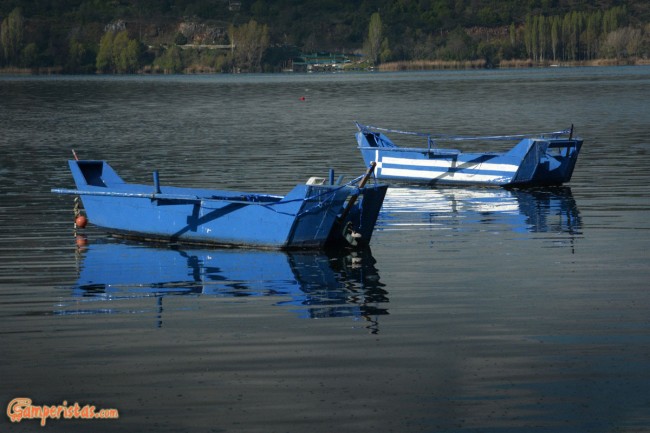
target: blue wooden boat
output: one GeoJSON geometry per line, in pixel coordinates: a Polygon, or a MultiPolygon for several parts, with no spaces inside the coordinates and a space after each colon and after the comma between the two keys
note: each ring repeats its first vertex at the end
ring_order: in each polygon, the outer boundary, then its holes
{"type": "Polygon", "coordinates": [[[365,187],[374,170],[373,163],[364,175],[346,184],[334,184],[332,171],[329,179],[313,178],[306,183],[298,185],[284,197],[275,195],[166,186],[160,186],[158,172],[153,171],[153,185],[126,183],[105,160],[69,160],[69,164],[77,189],[52,189],[54,193],[80,196],[89,222],[110,233],[132,238],[171,242],[280,249],[318,249],[332,247],[368,245],[388,186],[376,184],[365,187]]]}
{"type": "Polygon", "coordinates": [[[511,135],[507,136],[457,136],[404,131],[357,124],[358,131],[355,136],[365,162],[376,161],[377,165],[375,175],[380,180],[433,185],[439,184],[454,185],[487,185],[507,187],[514,186],[537,186],[560,185],[570,180],[583,142],[581,138],[573,137],[573,125],[570,129],[548,133],[511,135]],[[517,143],[510,150],[501,152],[463,152],[459,150],[439,147],[441,143],[464,143],[477,141],[482,142],[509,141],[517,143]],[[391,133],[412,138],[426,139],[426,143],[417,147],[408,147],[398,146],[386,135],[391,133]]]}

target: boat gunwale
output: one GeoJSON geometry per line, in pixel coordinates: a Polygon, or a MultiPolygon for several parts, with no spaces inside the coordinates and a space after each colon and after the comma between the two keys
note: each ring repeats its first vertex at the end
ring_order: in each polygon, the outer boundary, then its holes
{"type": "Polygon", "coordinates": [[[361,150],[371,149],[372,150],[377,150],[385,152],[395,151],[396,152],[416,152],[424,154],[429,154],[442,157],[454,157],[460,155],[478,155],[501,156],[508,152],[507,151],[497,152],[493,151],[485,152],[467,152],[455,149],[437,148],[415,147],[404,147],[397,145],[394,147],[366,146],[360,145],[356,147],[361,150]]]}
{"type": "MultiPolygon", "coordinates": [[[[579,136],[573,137],[573,125],[567,129],[550,132],[529,133],[502,135],[464,135],[436,134],[430,133],[409,131],[361,124],[355,121],[355,123],[360,133],[372,133],[376,132],[384,134],[384,132],[405,135],[410,135],[427,138],[430,144],[437,141],[448,142],[481,141],[513,141],[527,139],[534,139],[544,141],[560,140],[577,141],[583,141],[579,136]],[[567,139],[561,137],[565,135],[569,135],[567,139]]],[[[400,147],[398,144],[394,146],[400,147]]]]}
{"type": "MultiPolygon", "coordinates": [[[[277,221],[282,225],[286,225],[286,236],[283,235],[284,229],[278,232],[279,236],[241,237],[220,233],[215,236],[184,236],[186,225],[179,231],[170,231],[167,227],[161,226],[143,228],[134,226],[119,215],[117,224],[102,217],[95,223],[97,227],[113,236],[162,243],[202,245],[230,248],[245,248],[279,250],[303,250],[324,249],[339,243],[344,247],[355,247],[339,241],[332,230],[346,222],[341,209],[348,210],[357,197],[378,189],[387,189],[388,185],[376,182],[371,185],[365,185],[367,179],[372,175],[375,165],[371,165],[366,173],[345,183],[312,183],[311,179],[305,183],[298,183],[284,196],[264,193],[171,186],[159,187],[158,171],[154,171],[154,184],[133,183],[125,182],[105,160],[76,160],[68,160],[77,189],[52,188],[51,192],[56,194],[92,197],[92,207],[96,210],[107,204],[107,200],[116,200],[124,204],[129,203],[145,212],[149,212],[149,207],[169,204],[198,207],[200,212],[206,211],[211,214],[226,206],[235,205],[239,208],[249,208],[254,217],[261,212],[270,211],[284,216],[278,218],[290,218],[290,222],[277,221]],[[329,216],[332,224],[313,234],[297,233],[297,228],[318,213],[329,216]],[[88,174],[80,167],[85,164],[88,168],[88,174]]],[[[88,203],[82,203],[88,213],[88,203]]],[[[209,228],[206,233],[210,233],[214,227],[209,228]]],[[[326,218],[322,217],[321,226],[326,218]]]]}

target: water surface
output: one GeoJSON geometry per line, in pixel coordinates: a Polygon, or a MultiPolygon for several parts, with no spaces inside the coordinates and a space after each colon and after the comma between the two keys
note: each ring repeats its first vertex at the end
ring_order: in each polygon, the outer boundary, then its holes
{"type": "MultiPolygon", "coordinates": [[[[650,67],[629,67],[360,74],[126,77],[0,77],[0,282],[1,402],[27,396],[42,406],[74,401],[120,410],[119,420],[49,420],[46,428],[61,431],[335,432],[512,432],[644,432],[650,428],[649,211],[650,67]],[[282,193],[312,176],[326,176],[330,167],[349,178],[365,171],[354,140],[354,120],[392,128],[447,133],[503,134],[563,129],[573,124],[585,141],[572,181],[562,188],[511,190],[484,188],[390,188],[370,250],[354,254],[261,252],[144,245],[112,239],[93,227],[85,231],[87,243],[79,246],[72,232],[72,198],[51,195],[50,188],[73,186],[66,162],[74,148],[81,158],[107,159],[126,181],[150,182],[152,170],[160,170],[161,183],[282,193]]],[[[43,431],[36,420],[13,424],[3,415],[3,430],[43,431]]]]}

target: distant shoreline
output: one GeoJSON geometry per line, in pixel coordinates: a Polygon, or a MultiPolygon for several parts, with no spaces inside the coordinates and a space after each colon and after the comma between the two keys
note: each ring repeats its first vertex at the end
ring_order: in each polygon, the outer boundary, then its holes
{"type": "MultiPolygon", "coordinates": [[[[485,60],[448,61],[434,60],[419,60],[390,62],[378,65],[374,70],[383,72],[406,71],[443,70],[490,69],[527,68],[572,67],[622,66],[633,66],[650,65],[650,59],[634,58],[636,59],[597,59],[585,61],[555,61],[549,60],[542,62],[535,62],[529,59],[502,60],[496,65],[492,66],[485,60]]],[[[58,67],[48,67],[35,69],[31,68],[20,68],[12,67],[0,68],[0,75],[67,75],[59,65],[58,67]]],[[[196,70],[188,69],[183,75],[190,75],[231,74],[220,72],[195,72],[196,70]]],[[[165,75],[161,73],[152,73],[150,69],[145,69],[133,74],[117,74],[120,75],[165,75]]],[[[73,75],[106,75],[104,74],[69,74],[73,75]]],[[[352,69],[357,72],[362,69],[352,69]]]]}
{"type": "Polygon", "coordinates": [[[650,65],[650,59],[597,59],[586,61],[555,61],[549,60],[542,62],[535,62],[529,59],[501,60],[498,65],[490,66],[486,60],[482,59],[480,60],[455,61],[423,60],[393,62],[382,64],[376,68],[380,71],[403,71],[426,70],[451,70],[474,69],[481,69],[528,68],[565,67],[606,66],[629,66],[650,65]]]}

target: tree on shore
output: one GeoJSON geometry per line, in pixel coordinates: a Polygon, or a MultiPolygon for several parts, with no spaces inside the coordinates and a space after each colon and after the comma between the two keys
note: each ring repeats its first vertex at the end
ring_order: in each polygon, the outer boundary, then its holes
{"type": "Polygon", "coordinates": [[[75,38],[71,38],[68,47],[68,55],[67,70],[71,72],[77,72],[82,68],[84,59],[86,54],[86,50],[84,46],[75,38]]]}
{"type": "Polygon", "coordinates": [[[562,16],[526,15],[524,30],[524,38],[525,50],[530,59],[536,62],[543,62],[549,59],[571,61],[591,60],[599,57],[604,58],[620,58],[638,55],[641,49],[643,38],[643,32],[639,29],[635,29],[631,27],[620,27],[625,24],[627,13],[625,7],[615,7],[604,12],[594,11],[589,13],[574,11],[569,12],[562,16]]]}
{"type": "Polygon", "coordinates": [[[99,72],[106,73],[111,71],[114,69],[113,58],[113,47],[114,33],[110,31],[104,34],[100,40],[99,49],[96,59],[96,67],[99,72]]]}
{"type": "Polygon", "coordinates": [[[0,67],[58,70],[67,73],[129,73],[141,71],[221,71],[257,72],[284,69],[297,55],[308,51],[363,52],[366,64],[383,64],[389,61],[411,61],[415,60],[448,61],[486,60],[483,64],[498,66],[501,62],[510,61],[523,65],[563,61],[581,62],[600,58],[633,59],[650,59],[650,9],[646,7],[647,0],[599,0],[597,8],[589,2],[559,2],[555,1],[519,2],[508,0],[491,3],[491,7],[480,7],[480,2],[465,0],[442,0],[379,2],[375,0],[310,2],[298,2],[295,8],[284,9],[259,0],[232,9],[227,2],[208,2],[204,0],[179,0],[159,2],[148,0],[120,1],[109,0],[47,1],[10,0],[0,3],[0,67]],[[209,22],[215,33],[197,34],[190,38],[180,30],[190,16],[202,26],[209,22]],[[202,47],[173,47],[191,40],[202,47]],[[205,48],[213,43],[218,48],[205,48]],[[231,49],[223,48],[231,41],[231,49]],[[226,23],[233,23],[228,32],[226,23]]]}
{"type": "Polygon", "coordinates": [[[4,62],[9,65],[17,66],[20,62],[20,54],[23,47],[24,31],[24,21],[21,9],[16,7],[1,23],[0,36],[0,43],[2,47],[2,51],[4,62]]]}
{"type": "Polygon", "coordinates": [[[374,65],[378,63],[382,41],[382,35],[383,31],[381,18],[379,13],[375,11],[371,16],[369,25],[367,38],[364,45],[364,51],[370,62],[374,65]]]}
{"type": "Polygon", "coordinates": [[[269,46],[270,39],[268,26],[259,24],[254,20],[250,20],[248,23],[238,27],[231,26],[230,30],[233,58],[233,67],[236,72],[261,72],[261,66],[262,56],[269,46]]]}
{"type": "Polygon", "coordinates": [[[133,73],[137,71],[139,67],[139,62],[140,50],[138,41],[129,38],[127,31],[122,31],[116,35],[113,41],[113,50],[115,69],[116,73],[133,73]]]}
{"type": "Polygon", "coordinates": [[[183,61],[181,53],[181,49],[176,45],[173,45],[165,50],[161,55],[157,56],[154,62],[154,67],[166,74],[174,74],[179,73],[183,71],[183,61]]]}
{"type": "Polygon", "coordinates": [[[100,41],[99,50],[96,59],[96,67],[99,72],[106,73],[132,73],[138,71],[139,63],[140,50],[138,41],[130,39],[126,30],[116,33],[110,31],[106,32],[100,41]]]}
{"type": "Polygon", "coordinates": [[[619,59],[625,58],[636,55],[642,43],[642,33],[640,29],[636,29],[629,27],[624,27],[611,32],[607,36],[603,44],[603,52],[607,57],[619,59]]]}

